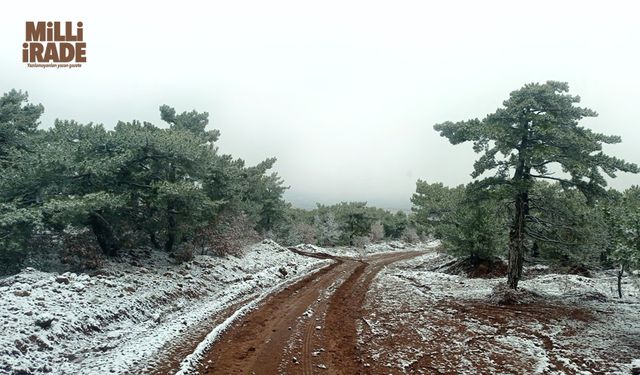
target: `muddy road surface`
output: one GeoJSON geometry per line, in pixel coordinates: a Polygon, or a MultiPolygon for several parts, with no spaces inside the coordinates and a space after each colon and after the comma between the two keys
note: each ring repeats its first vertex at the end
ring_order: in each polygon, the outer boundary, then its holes
{"type": "Polygon", "coordinates": [[[362,306],[366,292],[376,274],[386,265],[423,254],[422,252],[397,252],[370,256],[362,260],[335,257],[335,263],[270,297],[259,307],[231,326],[207,352],[198,370],[199,374],[365,374],[369,372],[358,350],[356,325],[362,318],[362,306]]]}

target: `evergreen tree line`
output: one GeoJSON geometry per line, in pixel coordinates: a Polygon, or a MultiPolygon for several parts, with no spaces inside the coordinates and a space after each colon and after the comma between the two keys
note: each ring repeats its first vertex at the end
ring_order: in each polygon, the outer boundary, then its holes
{"type": "MultiPolygon", "coordinates": [[[[640,186],[633,186],[621,192],[610,188],[606,193],[590,201],[577,189],[565,189],[557,182],[536,181],[530,189],[530,208],[527,217],[527,228],[525,244],[525,260],[532,264],[542,262],[568,268],[579,266],[590,268],[606,267],[619,267],[627,270],[640,268],[640,186]]],[[[503,190],[488,191],[476,183],[451,187],[419,180],[416,191],[411,200],[416,221],[422,230],[443,242],[444,249],[456,256],[468,257],[478,262],[508,255],[509,229],[514,212],[513,204],[503,190]]]]}
{"type": "Polygon", "coordinates": [[[305,242],[327,245],[355,244],[367,237],[376,240],[383,237],[400,238],[409,221],[404,213],[393,214],[358,203],[345,203],[334,206],[322,206],[310,211],[294,209],[282,199],[286,186],[278,174],[270,172],[277,159],[270,158],[254,166],[247,166],[243,160],[219,153],[216,144],[220,135],[219,130],[207,130],[208,114],[194,111],[177,113],[174,108],[164,105],[159,108],[163,127],[145,121],[118,122],[112,130],[98,124],[83,124],[70,120],[55,120],[53,126],[46,128],[38,126],[44,107],[29,102],[26,93],[13,90],[0,97],[0,274],[15,272],[28,264],[50,269],[56,265],[75,268],[97,268],[105,257],[117,257],[123,250],[145,247],[167,252],[180,261],[189,259],[195,254],[224,254],[238,251],[243,246],[262,237],[271,237],[285,244],[305,242]]]}
{"type": "Polygon", "coordinates": [[[344,202],[334,205],[317,205],[316,209],[309,210],[290,208],[287,212],[287,218],[280,230],[278,235],[282,243],[293,245],[304,243],[325,246],[351,246],[362,247],[370,243],[385,240],[400,240],[412,243],[421,240],[412,217],[401,211],[393,212],[378,208],[367,206],[367,202],[344,202]]]}
{"type": "Polygon", "coordinates": [[[0,262],[4,267],[15,268],[47,247],[64,255],[65,251],[74,250],[67,260],[89,261],[101,255],[115,257],[124,248],[147,245],[180,256],[191,253],[196,245],[211,239],[209,245],[222,251],[232,244],[224,242],[228,234],[222,228],[231,226],[233,230],[266,232],[283,218],[285,206],[282,195],[286,188],[278,174],[268,172],[276,161],[273,157],[253,166],[247,166],[243,160],[219,153],[216,145],[220,132],[207,129],[209,113],[189,112],[178,113],[166,104],[160,107],[161,119],[166,123],[164,127],[141,121],[118,122],[111,131],[98,124],[81,124],[74,121],[56,120],[51,128],[43,129],[38,126],[44,106],[28,103],[26,93],[13,90],[0,98],[0,167],[2,171],[0,182],[0,262]],[[100,254],[91,254],[88,250],[94,243],[100,254]]]}

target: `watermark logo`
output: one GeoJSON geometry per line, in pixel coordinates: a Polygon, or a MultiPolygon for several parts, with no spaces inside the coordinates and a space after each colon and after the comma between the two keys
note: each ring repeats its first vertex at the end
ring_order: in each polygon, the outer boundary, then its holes
{"type": "Polygon", "coordinates": [[[87,61],[86,52],[86,42],[84,41],[83,26],[83,22],[37,21],[39,22],[27,21],[25,25],[25,41],[22,46],[22,60],[28,67],[47,68],[75,68],[80,67],[87,61]]]}

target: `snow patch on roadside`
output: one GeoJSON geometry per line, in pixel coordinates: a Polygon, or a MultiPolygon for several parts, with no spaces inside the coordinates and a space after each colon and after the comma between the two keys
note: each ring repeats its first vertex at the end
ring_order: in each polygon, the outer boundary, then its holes
{"type": "Polygon", "coordinates": [[[636,277],[629,276],[623,279],[624,299],[617,299],[615,271],[593,272],[594,278],[561,274],[543,274],[521,281],[520,287],[541,295],[539,301],[521,306],[498,306],[488,300],[494,287],[505,282],[505,278],[475,279],[438,272],[455,259],[445,254],[431,252],[418,257],[390,265],[381,271],[374,280],[366,297],[363,324],[358,324],[359,344],[365,354],[363,360],[394,372],[409,374],[452,373],[466,374],[489,373],[587,374],[592,373],[629,374],[634,366],[640,368],[640,362],[637,358],[637,339],[640,335],[640,291],[636,277]]]}
{"type": "Polygon", "coordinates": [[[297,255],[271,241],[267,240],[248,248],[243,256],[214,257],[198,256],[191,262],[176,266],[161,252],[151,252],[131,261],[135,264],[111,262],[97,275],[48,273],[27,269],[20,273],[0,280],[0,292],[3,302],[0,306],[0,323],[4,329],[0,339],[0,373],[38,374],[43,373],[68,374],[87,374],[122,373],[133,367],[139,367],[155,356],[163,345],[186,333],[187,329],[244,299],[255,298],[284,283],[289,283],[331,262],[297,255]]]}

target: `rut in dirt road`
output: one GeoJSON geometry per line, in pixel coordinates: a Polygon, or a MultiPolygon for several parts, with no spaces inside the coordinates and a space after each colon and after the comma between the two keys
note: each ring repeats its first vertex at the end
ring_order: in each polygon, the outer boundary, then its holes
{"type": "Polygon", "coordinates": [[[323,254],[319,256],[334,258],[336,263],[272,296],[258,308],[229,328],[210,349],[202,361],[198,374],[316,374],[366,374],[368,369],[362,361],[357,348],[356,324],[362,317],[362,304],[370,284],[377,273],[387,264],[424,254],[421,252],[405,252],[371,256],[362,261],[346,258],[333,257],[323,254]]]}

